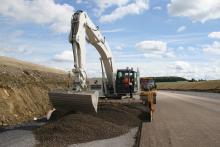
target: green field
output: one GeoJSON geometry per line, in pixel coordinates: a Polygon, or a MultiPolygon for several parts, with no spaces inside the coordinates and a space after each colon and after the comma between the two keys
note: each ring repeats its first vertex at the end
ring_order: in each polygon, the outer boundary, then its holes
{"type": "Polygon", "coordinates": [[[182,90],[189,91],[187,90],[194,91],[201,91],[216,92],[220,92],[220,80],[212,80],[208,81],[192,82],[183,81],[185,82],[161,82],[157,83],[158,89],[163,90],[182,90]]]}

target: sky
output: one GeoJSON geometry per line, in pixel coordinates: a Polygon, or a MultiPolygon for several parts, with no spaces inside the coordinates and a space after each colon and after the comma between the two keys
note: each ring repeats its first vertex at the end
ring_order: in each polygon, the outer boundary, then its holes
{"type": "MultiPolygon", "coordinates": [[[[71,17],[74,12],[78,10],[82,10],[86,12],[95,25],[97,25],[109,44],[114,58],[115,68],[119,69],[128,67],[139,68],[141,76],[179,76],[191,79],[190,78],[211,80],[220,79],[220,0],[119,0],[1,0],[0,11],[0,56],[7,56],[43,65],[68,71],[73,68],[73,58],[71,45],[68,41],[71,17]]],[[[86,69],[88,76],[93,77],[101,76],[101,68],[98,51],[91,45],[87,43],[86,64],[86,69]]]]}

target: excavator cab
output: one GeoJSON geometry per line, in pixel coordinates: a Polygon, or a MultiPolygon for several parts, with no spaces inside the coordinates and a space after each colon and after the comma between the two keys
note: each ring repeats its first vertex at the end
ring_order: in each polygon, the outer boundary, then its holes
{"type": "Polygon", "coordinates": [[[132,69],[126,68],[128,69],[118,69],[117,71],[115,84],[116,86],[116,93],[119,95],[125,95],[129,93],[130,92],[129,83],[133,84],[132,85],[132,93],[134,93],[138,91],[138,76],[137,71],[135,71],[131,68],[132,69]]]}

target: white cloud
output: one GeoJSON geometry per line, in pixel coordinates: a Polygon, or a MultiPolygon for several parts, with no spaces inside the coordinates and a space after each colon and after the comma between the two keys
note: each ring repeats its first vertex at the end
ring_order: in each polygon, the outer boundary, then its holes
{"type": "Polygon", "coordinates": [[[220,42],[216,41],[214,42],[212,42],[214,43],[210,45],[206,45],[203,49],[204,52],[210,54],[216,54],[220,55],[220,42]]]}
{"type": "Polygon", "coordinates": [[[209,20],[219,19],[220,17],[220,1],[218,0],[171,0],[171,2],[167,5],[169,14],[173,15],[174,16],[181,16],[188,17],[192,20],[195,21],[199,21],[203,23],[209,20]]]}
{"type": "Polygon", "coordinates": [[[8,45],[0,44],[0,51],[3,52],[10,52],[14,51],[12,52],[17,51],[15,52],[19,51],[15,49],[15,48],[8,45]]]}
{"type": "Polygon", "coordinates": [[[118,50],[123,50],[125,48],[125,44],[121,43],[119,44],[114,48],[118,50]]]}
{"type": "Polygon", "coordinates": [[[189,71],[187,70],[191,69],[191,67],[189,63],[184,61],[176,61],[174,65],[174,68],[178,71],[189,71]]]}
{"type": "Polygon", "coordinates": [[[169,76],[176,76],[183,77],[189,79],[194,78],[198,79],[196,78],[203,78],[203,74],[202,76],[200,69],[199,71],[197,67],[194,63],[194,65],[191,65],[191,63],[184,61],[175,61],[173,62],[168,65],[167,66],[167,72],[169,76]]]}
{"type": "Polygon", "coordinates": [[[122,6],[126,4],[132,0],[78,0],[75,2],[79,3],[88,4],[86,5],[95,4],[96,7],[98,7],[93,9],[95,13],[95,15],[96,15],[100,16],[106,9],[111,7],[114,6],[122,6]]]}
{"type": "Polygon", "coordinates": [[[28,1],[26,0],[3,0],[1,1],[0,10],[0,15],[1,15],[15,19],[17,21],[26,22],[30,22],[43,25],[49,25],[52,30],[56,32],[68,32],[69,30],[70,23],[71,17],[73,13],[74,8],[71,6],[67,4],[58,4],[53,1],[55,0],[43,0],[45,1],[39,0],[28,1]]]}
{"type": "Polygon", "coordinates": [[[198,63],[194,62],[178,61],[175,61],[174,64],[167,65],[167,69],[168,75],[172,75],[184,77],[188,79],[194,78],[197,79],[203,79],[210,80],[219,79],[220,75],[220,66],[219,62],[202,62],[198,63]]]}
{"type": "Polygon", "coordinates": [[[109,14],[103,15],[100,17],[100,22],[104,23],[113,22],[117,20],[121,19],[127,15],[138,14],[139,14],[145,10],[147,10],[149,7],[148,2],[149,4],[148,0],[135,0],[135,2],[127,4],[127,5],[120,6],[114,10],[109,14]]]}
{"type": "Polygon", "coordinates": [[[177,30],[178,33],[182,32],[186,30],[186,26],[180,26],[177,30]]]}
{"type": "Polygon", "coordinates": [[[16,44],[11,42],[7,43],[1,42],[0,45],[0,54],[4,55],[7,54],[5,55],[10,54],[23,54],[21,55],[27,54],[31,54],[33,52],[30,48],[30,46],[23,44],[24,45],[18,44],[16,44]]]}
{"type": "Polygon", "coordinates": [[[95,0],[95,2],[98,6],[99,10],[98,8],[98,14],[100,15],[108,8],[114,5],[121,6],[122,6],[128,3],[130,0],[106,0],[108,1],[104,0],[95,0]]]}
{"type": "Polygon", "coordinates": [[[185,50],[184,49],[184,47],[183,46],[179,46],[177,49],[181,51],[185,50]]]}
{"type": "Polygon", "coordinates": [[[128,15],[137,14],[139,14],[145,10],[147,10],[149,7],[149,0],[77,0],[77,3],[81,3],[89,5],[94,4],[95,6],[95,8],[93,8],[93,12],[94,11],[96,16],[100,16],[100,17],[99,21],[103,23],[112,22],[120,19],[128,15]],[[103,13],[107,12],[105,11],[111,9],[109,8],[114,8],[112,12],[110,13],[103,14],[103,13]]]}
{"type": "Polygon", "coordinates": [[[190,46],[186,47],[180,46],[176,48],[177,51],[178,49],[178,51],[182,56],[184,52],[185,53],[189,53],[192,54],[192,52],[193,52],[195,56],[195,53],[197,53],[202,49],[199,47],[190,46]]]}
{"type": "Polygon", "coordinates": [[[168,58],[175,58],[176,56],[174,52],[170,51],[167,52],[167,54],[166,52],[164,56],[168,58]]]}
{"type": "Polygon", "coordinates": [[[158,6],[157,6],[152,9],[154,10],[162,10],[162,7],[158,6]]]}
{"type": "Polygon", "coordinates": [[[197,48],[190,46],[186,49],[188,49],[188,51],[194,52],[198,49],[197,48]]]}
{"type": "Polygon", "coordinates": [[[73,61],[74,57],[73,59],[73,52],[68,50],[63,51],[62,53],[58,54],[55,55],[53,59],[53,60],[62,62],[66,62],[73,61]]]}
{"type": "Polygon", "coordinates": [[[112,33],[121,32],[125,30],[121,28],[117,29],[105,30],[101,31],[104,33],[112,33]]]}
{"type": "Polygon", "coordinates": [[[152,54],[156,55],[160,55],[166,53],[167,49],[167,44],[164,42],[160,41],[156,41],[152,40],[153,41],[143,41],[136,44],[135,47],[145,53],[149,55],[152,54]]]}
{"type": "Polygon", "coordinates": [[[220,39],[220,32],[211,32],[208,36],[209,38],[220,39]]]}
{"type": "Polygon", "coordinates": [[[112,6],[112,5],[116,5],[121,6],[126,4],[131,0],[106,0],[108,1],[104,0],[95,0],[99,7],[102,8],[106,8],[112,6]]]}
{"type": "Polygon", "coordinates": [[[170,60],[172,60],[177,57],[176,56],[175,52],[172,51],[172,49],[168,49],[167,44],[166,42],[153,40],[145,40],[147,41],[142,41],[136,44],[135,47],[142,52],[143,52],[143,55],[147,58],[157,58],[155,59],[160,58],[160,59],[162,58],[170,60]]]}

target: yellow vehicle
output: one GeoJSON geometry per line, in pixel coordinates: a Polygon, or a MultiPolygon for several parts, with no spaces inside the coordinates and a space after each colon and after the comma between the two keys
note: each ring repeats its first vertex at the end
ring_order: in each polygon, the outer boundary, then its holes
{"type": "Polygon", "coordinates": [[[141,77],[140,80],[140,86],[141,90],[140,97],[143,103],[147,108],[148,109],[147,112],[147,120],[151,122],[153,118],[153,113],[155,112],[156,108],[156,93],[157,87],[154,80],[152,79],[154,78],[145,77],[141,77]]]}

